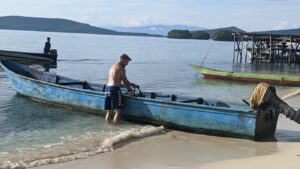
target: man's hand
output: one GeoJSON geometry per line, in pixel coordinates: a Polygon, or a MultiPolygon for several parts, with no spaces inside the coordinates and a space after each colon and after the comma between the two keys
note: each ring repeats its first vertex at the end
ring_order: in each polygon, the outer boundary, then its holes
{"type": "Polygon", "coordinates": [[[134,92],[132,91],[134,90],[130,87],[131,88],[127,88],[127,92],[130,93],[134,92]]]}
{"type": "Polygon", "coordinates": [[[132,83],[132,87],[137,88],[138,88],[139,90],[140,86],[134,83],[132,83]]]}

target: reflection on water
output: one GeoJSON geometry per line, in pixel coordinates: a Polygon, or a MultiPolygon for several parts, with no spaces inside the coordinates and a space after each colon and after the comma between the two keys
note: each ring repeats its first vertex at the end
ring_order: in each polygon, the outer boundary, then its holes
{"type": "Polygon", "coordinates": [[[232,71],[240,72],[255,73],[262,73],[279,74],[283,74],[298,75],[300,70],[300,66],[296,64],[272,64],[262,63],[254,64],[249,63],[245,64],[233,64],[232,69],[232,71]]]}

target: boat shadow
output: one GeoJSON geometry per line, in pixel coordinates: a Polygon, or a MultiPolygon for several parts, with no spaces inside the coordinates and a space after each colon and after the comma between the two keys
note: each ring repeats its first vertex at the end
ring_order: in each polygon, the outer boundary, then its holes
{"type": "Polygon", "coordinates": [[[279,142],[277,143],[284,142],[300,142],[300,131],[293,131],[289,130],[277,129],[275,135],[271,137],[267,137],[257,141],[260,142],[279,142]]]}

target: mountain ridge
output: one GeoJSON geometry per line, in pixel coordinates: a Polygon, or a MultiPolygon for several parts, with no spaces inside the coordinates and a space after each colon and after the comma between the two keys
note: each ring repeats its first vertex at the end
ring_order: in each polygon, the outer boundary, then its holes
{"type": "MultiPolygon", "coordinates": [[[[98,34],[111,35],[141,36],[162,37],[166,37],[169,31],[176,29],[180,30],[199,31],[204,31],[208,33],[212,36],[216,32],[220,30],[225,29],[230,30],[234,32],[247,32],[235,26],[227,27],[225,28],[209,29],[202,27],[193,26],[177,25],[161,25],[163,24],[136,27],[115,27],[115,29],[120,28],[119,30],[119,31],[93,26],[89,24],[61,18],[47,18],[37,17],[15,16],[2,16],[0,19],[0,29],[13,30],[23,30],[36,31],[53,32],[76,33],[98,34]],[[136,29],[136,32],[133,31],[128,29],[136,29]],[[125,28],[122,32],[121,28],[125,28]]],[[[295,29],[276,30],[249,32],[250,33],[272,34],[295,35],[300,35],[300,27],[295,29]]]]}
{"type": "Polygon", "coordinates": [[[154,36],[156,37],[160,35],[154,35],[143,33],[137,33],[119,32],[107,29],[101,28],[84,23],[79,22],[71,20],[58,18],[46,18],[34,17],[14,16],[2,16],[4,17],[0,17],[0,29],[13,30],[24,30],[37,31],[54,32],[77,33],[97,34],[114,35],[140,36],[154,36]]]}

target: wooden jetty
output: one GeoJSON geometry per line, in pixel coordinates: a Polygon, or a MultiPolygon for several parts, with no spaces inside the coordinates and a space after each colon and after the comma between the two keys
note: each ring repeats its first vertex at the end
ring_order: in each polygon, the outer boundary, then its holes
{"type": "Polygon", "coordinates": [[[256,63],[260,63],[264,62],[273,64],[274,63],[293,63],[300,64],[300,35],[291,35],[269,34],[247,33],[233,33],[234,37],[234,49],[233,62],[238,62],[243,63],[243,59],[246,62],[256,63]]]}

